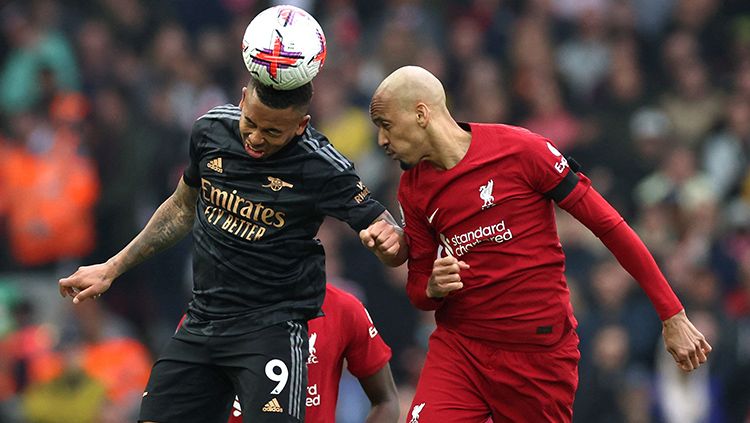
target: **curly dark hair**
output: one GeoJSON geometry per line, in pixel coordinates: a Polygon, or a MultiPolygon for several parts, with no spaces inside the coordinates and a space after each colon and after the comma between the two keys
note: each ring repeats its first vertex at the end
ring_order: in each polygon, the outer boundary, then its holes
{"type": "Polygon", "coordinates": [[[297,108],[305,114],[309,107],[313,93],[313,86],[311,81],[297,88],[290,90],[278,90],[263,84],[252,76],[247,86],[249,90],[254,90],[262,103],[267,106],[276,109],[285,109],[291,107],[297,108]]]}

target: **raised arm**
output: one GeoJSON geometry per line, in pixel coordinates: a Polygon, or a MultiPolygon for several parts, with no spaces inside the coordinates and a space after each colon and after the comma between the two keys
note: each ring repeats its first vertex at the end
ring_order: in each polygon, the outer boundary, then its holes
{"type": "Polygon", "coordinates": [[[371,402],[371,409],[365,421],[368,423],[394,423],[398,421],[399,417],[399,401],[397,392],[390,368],[387,362],[381,369],[374,374],[368,377],[359,379],[360,384],[371,402]]]}
{"type": "Polygon", "coordinates": [[[362,244],[369,249],[385,264],[392,267],[397,267],[405,263],[408,257],[408,248],[403,230],[398,224],[390,213],[386,210],[373,221],[368,228],[361,230],[359,234],[362,244]]]}
{"type": "Polygon", "coordinates": [[[97,297],[108,290],[114,280],[128,270],[159,252],[175,244],[190,232],[195,218],[195,205],[198,194],[198,190],[187,185],[181,179],[176,190],[170,197],[161,204],[142,231],[123,249],[104,263],[81,267],[73,274],[68,277],[59,280],[59,289],[62,296],[71,296],[75,304],[92,297],[97,297]]]}

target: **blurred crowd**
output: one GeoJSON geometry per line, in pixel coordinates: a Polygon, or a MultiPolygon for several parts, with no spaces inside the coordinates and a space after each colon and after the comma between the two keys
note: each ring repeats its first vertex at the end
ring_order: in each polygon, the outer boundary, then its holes
{"type": "MultiPolygon", "coordinates": [[[[573,158],[644,239],[694,321],[715,348],[708,365],[689,375],[679,372],[662,346],[660,321],[637,285],[588,231],[562,211],[557,217],[581,339],[580,382],[574,412],[576,422],[749,422],[750,414],[750,3],[745,0],[306,0],[288,1],[314,13],[327,35],[328,59],[316,81],[311,122],[352,160],[375,196],[396,213],[395,193],[400,171],[378,148],[366,106],[375,87],[389,72],[407,63],[424,66],[444,81],[451,109],[458,120],[518,124],[546,136],[573,158]]],[[[74,307],[57,296],[56,280],[79,266],[105,260],[125,245],[176,186],[187,159],[188,134],[195,119],[216,104],[237,103],[248,76],[241,59],[240,44],[245,27],[256,13],[273,3],[253,0],[31,0],[2,2],[0,9],[0,390],[0,422],[132,422],[153,359],[176,326],[191,294],[189,239],[121,277],[101,299],[74,307]],[[20,281],[29,274],[41,275],[44,295],[30,295],[20,281]]],[[[319,235],[326,248],[328,279],[361,297],[394,353],[392,365],[406,412],[434,322],[431,314],[413,310],[404,294],[405,268],[386,269],[361,246],[354,233],[338,221],[326,222],[319,235]]],[[[341,421],[361,421],[367,401],[355,396],[341,403],[341,421]]]]}

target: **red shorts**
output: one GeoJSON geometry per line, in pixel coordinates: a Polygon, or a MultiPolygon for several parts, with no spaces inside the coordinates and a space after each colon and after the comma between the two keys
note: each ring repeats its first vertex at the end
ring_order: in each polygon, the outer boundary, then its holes
{"type": "Polygon", "coordinates": [[[448,329],[439,328],[430,336],[428,353],[418,384],[411,408],[407,414],[407,423],[484,423],[490,416],[495,423],[506,422],[570,422],[572,418],[572,406],[578,382],[579,340],[575,330],[570,330],[551,350],[538,352],[512,351],[460,335],[448,329]]]}

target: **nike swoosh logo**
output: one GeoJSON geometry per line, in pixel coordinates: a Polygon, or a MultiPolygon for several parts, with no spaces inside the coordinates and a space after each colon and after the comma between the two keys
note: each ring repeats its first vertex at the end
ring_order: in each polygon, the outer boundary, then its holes
{"type": "Polygon", "coordinates": [[[434,218],[439,209],[438,207],[427,219],[430,224],[432,224],[434,218]]]}

